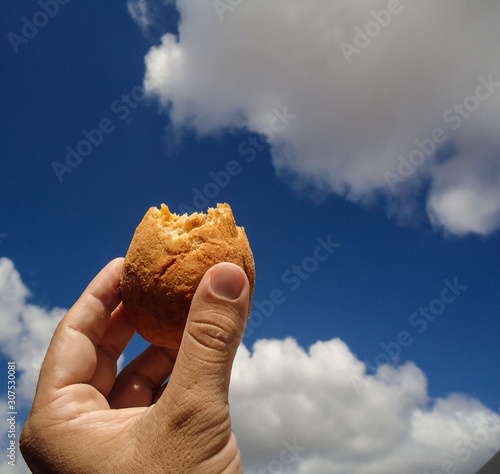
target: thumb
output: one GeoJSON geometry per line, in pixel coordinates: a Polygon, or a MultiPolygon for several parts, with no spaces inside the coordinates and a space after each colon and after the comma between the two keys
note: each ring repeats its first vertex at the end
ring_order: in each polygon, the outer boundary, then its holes
{"type": "Polygon", "coordinates": [[[227,401],[232,364],[238,347],[244,334],[248,314],[249,298],[249,284],[245,272],[237,265],[230,263],[222,263],[216,265],[207,271],[200,283],[192,301],[181,344],[177,358],[163,402],[168,403],[170,410],[181,402],[183,407],[196,408],[194,412],[227,408],[227,401]]]}
{"type": "Polygon", "coordinates": [[[151,459],[157,456],[157,466],[164,466],[164,472],[178,472],[173,466],[184,466],[183,472],[242,472],[240,455],[236,439],[231,430],[228,399],[229,382],[233,360],[244,333],[249,308],[249,283],[245,272],[239,267],[230,263],[220,263],[207,271],[200,283],[193,298],[176,361],[168,384],[156,403],[146,412],[141,430],[146,436],[139,438],[139,452],[146,452],[151,459]],[[196,470],[203,465],[204,471],[196,470]]]}

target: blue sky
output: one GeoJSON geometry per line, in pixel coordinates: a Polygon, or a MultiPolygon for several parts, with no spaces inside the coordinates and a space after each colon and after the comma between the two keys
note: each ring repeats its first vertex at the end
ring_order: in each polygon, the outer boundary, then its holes
{"type": "MultiPolygon", "coordinates": [[[[1,144],[2,148],[0,254],[14,264],[4,275],[17,275],[32,295],[23,302],[47,314],[54,308],[69,308],[93,276],[111,259],[125,254],[135,229],[148,208],[165,203],[175,211],[230,202],[238,224],[245,227],[254,253],[257,271],[254,310],[244,344],[250,350],[258,340],[294,338],[305,351],[315,343],[339,338],[356,358],[367,366],[366,378],[385,361],[398,370],[410,361],[427,377],[425,410],[433,413],[435,400],[450,400],[451,394],[463,394],[463,410],[472,409],[471,398],[482,403],[481,411],[498,412],[500,273],[500,241],[498,208],[477,190],[495,188],[490,179],[499,169],[500,156],[489,127],[500,112],[498,97],[479,109],[431,160],[443,166],[416,172],[395,198],[385,186],[384,170],[397,171],[397,150],[408,155],[416,145],[385,144],[381,153],[394,169],[382,164],[379,178],[369,176],[385,134],[388,143],[404,121],[403,136],[423,139],[442,126],[441,81],[423,98],[417,94],[432,78],[447,74],[431,63],[411,89],[383,95],[373,83],[354,95],[374,95],[352,104],[352,117],[348,92],[333,88],[323,111],[318,112],[324,84],[314,77],[326,73],[311,59],[309,75],[294,74],[294,53],[303,73],[307,56],[316,57],[307,40],[287,43],[289,57],[260,49],[233,51],[241,45],[230,21],[257,21],[265,37],[274,28],[251,15],[253,8],[245,3],[218,13],[210,2],[183,4],[183,24],[179,38],[179,14],[172,2],[121,2],[90,1],[61,4],[34,37],[20,42],[8,33],[23,35],[24,18],[31,20],[42,7],[36,2],[6,2],[1,19],[1,144]],[[148,54],[152,47],[162,48],[161,35],[172,33],[185,61],[182,66],[148,54]],[[439,102],[436,114],[423,106],[410,119],[400,113],[417,99],[439,102]],[[358,108],[371,115],[381,97],[394,105],[383,106],[378,121],[356,120],[358,108]],[[161,83],[159,91],[144,84],[146,54],[150,59],[148,66],[161,83]],[[478,185],[459,194],[450,184],[464,183],[458,169],[478,185]],[[476,168],[486,172],[468,175],[469,156],[479,156],[476,168]],[[241,66],[246,68],[240,91],[231,78],[241,66]],[[398,124],[393,130],[383,113],[393,108],[398,124]],[[200,38],[201,34],[221,28],[223,39],[200,38]],[[277,67],[262,74],[259,56],[277,67]],[[66,162],[70,147],[86,155],[66,162]],[[337,124],[344,131],[327,147],[337,124]],[[225,102],[219,111],[214,103],[223,93],[225,102]],[[302,86],[306,102],[294,102],[302,86]],[[321,242],[336,244],[318,253],[321,242]],[[474,218],[485,214],[483,207],[493,210],[479,222],[474,218]],[[478,137],[485,137],[486,145],[476,146],[478,137]],[[459,201],[447,215],[453,196],[459,201]],[[276,126],[269,136],[258,133],[276,126]],[[352,141],[341,137],[352,133],[352,141]]],[[[485,51],[481,65],[446,85],[458,103],[497,67],[485,51]]],[[[394,28],[373,39],[374,45],[351,58],[362,75],[372,53],[375,60],[401,34],[395,21],[410,22],[403,10],[393,17],[394,28]]],[[[475,454],[477,468],[500,444],[492,434],[489,447],[475,454]]],[[[458,17],[490,21],[458,1],[458,17]]],[[[3,363],[19,354],[10,350],[8,325],[1,346],[3,363]]],[[[146,346],[138,336],[124,354],[127,361],[146,346]]],[[[348,20],[363,28],[371,7],[365,12],[351,12],[348,20]]],[[[23,310],[12,311],[5,296],[3,312],[18,322],[23,310]]],[[[259,467],[250,450],[243,456],[251,470],[259,467]]],[[[452,459],[464,473],[472,468],[456,454],[452,459]]],[[[352,65],[332,61],[340,75],[352,65]]],[[[345,41],[352,41],[356,30],[345,27],[345,41]]],[[[163,42],[166,57],[176,48],[163,42]]],[[[331,467],[308,472],[340,472],[331,467]]],[[[385,2],[371,2],[374,8],[384,8],[385,2]]],[[[317,16],[321,17],[321,6],[314,2],[317,16]]],[[[276,32],[287,27],[277,20],[276,32]]],[[[272,461],[272,452],[260,458],[272,461]]],[[[450,32],[461,25],[449,24],[450,32]]],[[[383,81],[376,74],[370,81],[383,81]]]]}

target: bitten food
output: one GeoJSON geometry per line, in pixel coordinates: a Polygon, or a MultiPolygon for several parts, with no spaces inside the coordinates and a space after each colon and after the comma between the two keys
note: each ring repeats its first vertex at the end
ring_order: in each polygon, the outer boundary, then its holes
{"type": "Polygon", "coordinates": [[[121,277],[121,288],[122,300],[128,315],[140,335],[153,345],[174,348],[179,347],[192,299],[197,288],[206,271],[214,265],[221,262],[229,262],[237,264],[246,272],[250,285],[250,305],[252,299],[255,282],[255,266],[252,252],[244,228],[236,226],[231,207],[227,204],[218,204],[216,208],[209,208],[207,212],[179,215],[172,213],[166,205],[162,204],[160,209],[154,207],[150,208],[137,228],[127,253],[121,277]]]}

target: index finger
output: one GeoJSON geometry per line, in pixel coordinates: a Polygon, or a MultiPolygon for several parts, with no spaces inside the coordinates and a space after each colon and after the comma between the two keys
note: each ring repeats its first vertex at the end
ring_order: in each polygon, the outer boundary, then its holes
{"type": "Polygon", "coordinates": [[[74,384],[89,383],[95,371],[97,362],[97,353],[96,348],[104,333],[112,313],[120,302],[119,289],[123,258],[117,258],[106,265],[102,271],[95,277],[72,308],[67,313],[57,327],[47,352],[40,374],[37,391],[37,397],[49,396],[59,389],[74,384]]]}

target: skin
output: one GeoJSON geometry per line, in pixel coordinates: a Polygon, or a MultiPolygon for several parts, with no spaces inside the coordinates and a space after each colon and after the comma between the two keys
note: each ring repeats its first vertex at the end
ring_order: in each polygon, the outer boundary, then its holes
{"type": "Polygon", "coordinates": [[[231,430],[228,400],[229,382],[233,360],[244,333],[248,312],[248,281],[243,269],[229,263],[217,264],[206,273],[194,296],[180,349],[174,350],[151,346],[116,375],[117,360],[135,333],[119,297],[119,282],[123,258],[112,261],[97,275],[57,327],[42,366],[32,409],[21,433],[20,449],[28,465],[34,473],[112,473],[134,472],[161,473],[244,473],[236,437],[231,430]]]}

